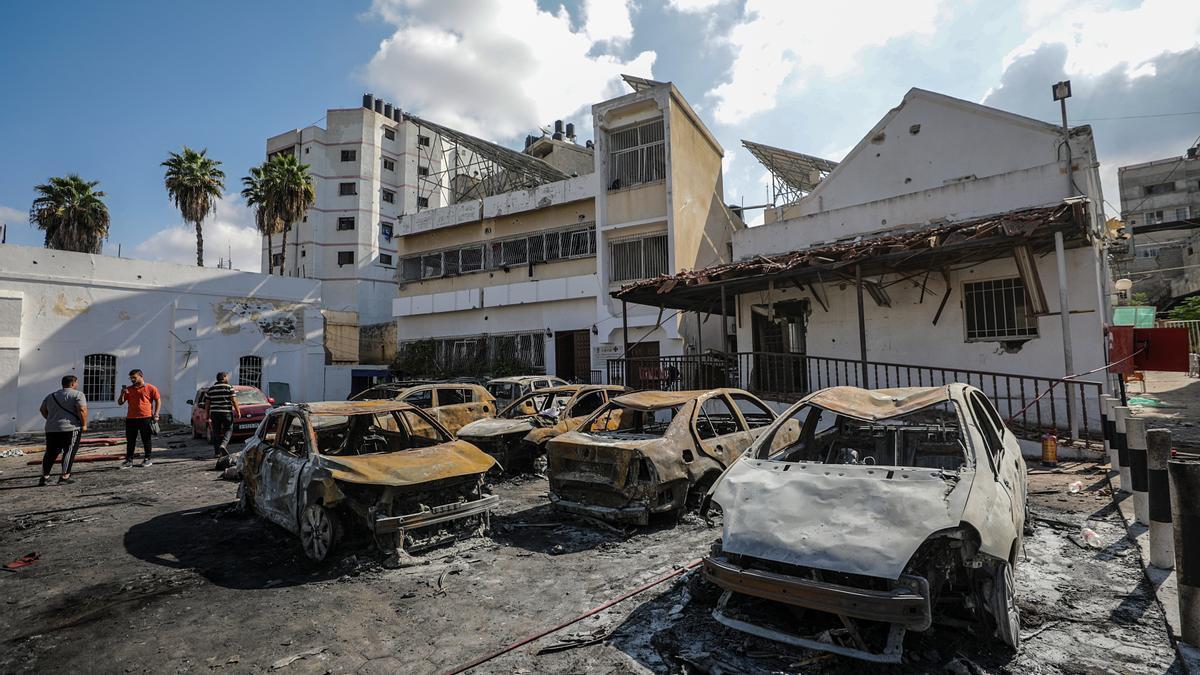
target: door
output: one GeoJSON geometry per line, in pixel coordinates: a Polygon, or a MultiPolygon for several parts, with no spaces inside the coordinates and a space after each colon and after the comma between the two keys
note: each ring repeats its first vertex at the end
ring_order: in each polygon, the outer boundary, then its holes
{"type": "Polygon", "coordinates": [[[586,329],[576,331],[560,331],[555,334],[555,375],[568,382],[590,382],[591,357],[590,352],[590,334],[586,329]]]}
{"type": "Polygon", "coordinates": [[[716,395],[706,400],[697,408],[693,422],[702,451],[719,462],[722,466],[726,466],[735,459],[750,445],[754,437],[745,426],[741,416],[735,413],[728,399],[723,395],[716,395]]]}
{"type": "Polygon", "coordinates": [[[464,426],[468,423],[494,415],[494,407],[491,402],[483,399],[473,388],[444,386],[436,388],[436,398],[434,412],[438,421],[452,434],[456,434],[464,426]]]}
{"type": "Polygon", "coordinates": [[[758,394],[771,393],[792,394],[806,391],[804,372],[804,355],[806,339],[807,301],[790,301],[777,303],[772,307],[754,306],[752,316],[752,346],[755,353],[749,381],[751,389],[758,394]],[[774,316],[767,316],[772,310],[774,316]]]}
{"type": "Polygon", "coordinates": [[[192,410],[192,424],[197,432],[207,436],[206,426],[207,418],[204,409],[204,395],[207,389],[199,389],[196,394],[192,410]]]}
{"type": "Polygon", "coordinates": [[[298,532],[298,517],[302,506],[299,480],[310,453],[308,438],[307,422],[297,413],[287,413],[272,444],[266,449],[260,472],[261,479],[256,497],[256,501],[267,518],[294,533],[298,532]]]}
{"type": "Polygon", "coordinates": [[[1004,442],[1005,429],[1001,423],[997,429],[998,414],[993,421],[994,408],[989,415],[990,402],[977,391],[971,391],[967,394],[971,415],[987,458],[976,457],[977,472],[980,463],[987,464],[993,474],[995,493],[999,498],[993,498],[986,508],[988,521],[998,523],[1003,522],[1016,526],[1023,516],[1024,489],[1020,490],[1021,494],[1018,498],[1018,487],[1022,484],[1023,476],[1017,478],[1014,468],[1020,464],[1007,454],[1004,442]]]}

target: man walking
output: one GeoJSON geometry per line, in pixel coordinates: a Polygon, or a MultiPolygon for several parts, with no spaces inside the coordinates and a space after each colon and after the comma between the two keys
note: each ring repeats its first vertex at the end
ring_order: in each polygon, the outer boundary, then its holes
{"type": "Polygon", "coordinates": [[[230,375],[226,372],[218,372],[216,378],[216,383],[205,391],[205,406],[215,458],[219,458],[228,455],[227,448],[230,441],[233,428],[234,420],[240,417],[240,409],[237,402],[234,388],[228,382],[230,375]]]}
{"type": "Polygon", "coordinates": [[[81,434],[87,431],[88,410],[85,395],[77,390],[78,378],[69,374],[61,379],[61,389],[46,396],[41,405],[40,412],[45,419],[46,447],[42,462],[42,474],[38,486],[45,486],[49,480],[52,468],[58,456],[62,453],[62,465],[58,484],[67,484],[75,482],[70,478],[72,462],[79,446],[81,434]]]}
{"type": "Polygon", "coordinates": [[[123,385],[118,400],[118,405],[128,403],[126,422],[126,437],[127,443],[126,460],[121,464],[122,469],[132,467],[136,441],[140,435],[144,448],[144,458],[141,467],[148,467],[152,465],[151,448],[152,424],[157,423],[159,415],[160,397],[158,390],[154,385],[145,382],[141,369],[133,369],[129,374],[132,385],[123,385]]]}

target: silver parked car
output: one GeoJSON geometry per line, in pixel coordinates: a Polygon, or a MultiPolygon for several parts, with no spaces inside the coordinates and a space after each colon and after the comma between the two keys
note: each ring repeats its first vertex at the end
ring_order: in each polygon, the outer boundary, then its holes
{"type": "Polygon", "coordinates": [[[718,479],[708,498],[723,508],[722,541],[704,561],[705,576],[725,591],[713,616],[730,627],[780,642],[881,662],[900,662],[905,631],[928,629],[936,617],[982,627],[1008,646],[1018,647],[1020,626],[1013,577],[1026,519],[1026,469],[1017,440],[984,394],[969,385],[955,384],[943,387],[869,390],[841,386],[816,392],[789,409],[718,479]]]}

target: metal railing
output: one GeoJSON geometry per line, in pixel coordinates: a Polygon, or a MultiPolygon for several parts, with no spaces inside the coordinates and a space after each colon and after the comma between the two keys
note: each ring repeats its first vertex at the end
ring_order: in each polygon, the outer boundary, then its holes
{"type": "Polygon", "coordinates": [[[1012,428],[1034,434],[1053,429],[1065,432],[1077,425],[1079,438],[1099,441],[1103,432],[1099,417],[1099,397],[1104,392],[1101,381],[1075,380],[989,371],[881,362],[867,362],[865,371],[859,360],[782,353],[740,352],[736,353],[612,359],[607,362],[609,382],[634,388],[678,391],[722,387],[742,388],[764,399],[779,401],[794,401],[813,391],[832,386],[854,386],[872,389],[931,386],[939,386],[959,382],[977,387],[987,395],[1012,428]],[[1068,387],[1074,390],[1074,406],[1068,404],[1068,387]]]}

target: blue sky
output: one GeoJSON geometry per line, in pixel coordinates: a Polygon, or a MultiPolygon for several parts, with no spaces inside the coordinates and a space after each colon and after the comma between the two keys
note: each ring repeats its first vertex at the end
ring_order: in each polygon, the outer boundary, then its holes
{"type": "MultiPolygon", "coordinates": [[[[1200,99],[1200,4],[1168,0],[990,2],[919,0],[903,3],[807,3],[758,0],[537,0],[398,0],[293,2],[120,3],[8,3],[0,13],[0,63],[5,63],[0,111],[0,222],[9,223],[9,242],[39,245],[42,237],[25,222],[35,183],[73,171],[102,184],[113,220],[108,252],[183,262],[193,259],[194,236],[164,195],[160,161],[186,143],[224,161],[229,192],[262,155],[266,136],[320,121],[326,108],[356,105],[362,91],[375,91],[413,112],[516,147],[525,134],[560,117],[590,131],[590,103],[624,92],[617,75],[628,72],[676,82],[726,149],[726,200],[754,204],[765,202],[764,171],[739,145],[742,137],[838,160],[911,86],[921,87],[1052,121],[1059,114],[1048,92],[1053,81],[1073,79],[1072,119],[1095,127],[1108,201],[1117,206],[1116,166],[1181,154],[1200,131],[1200,113],[1200,99]]],[[[236,268],[258,269],[249,211],[231,194],[205,226],[208,265],[232,250],[236,268]]]]}

